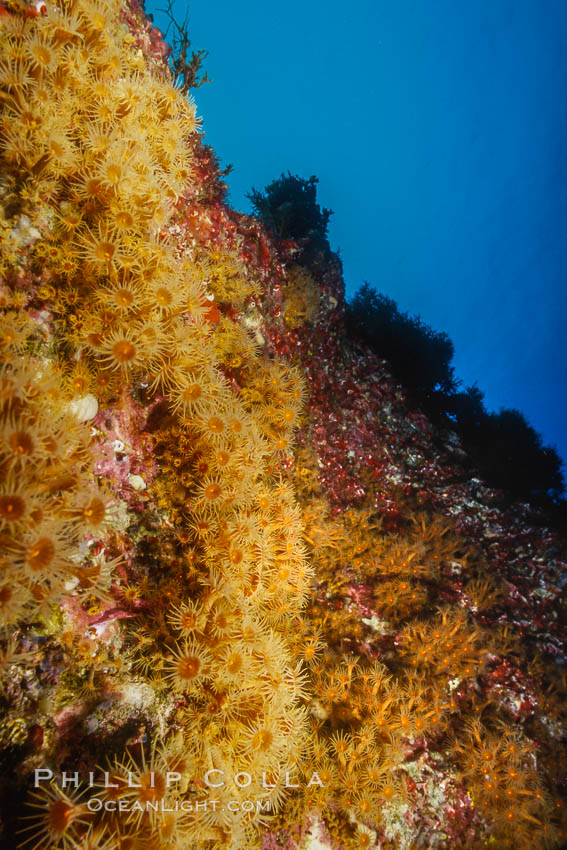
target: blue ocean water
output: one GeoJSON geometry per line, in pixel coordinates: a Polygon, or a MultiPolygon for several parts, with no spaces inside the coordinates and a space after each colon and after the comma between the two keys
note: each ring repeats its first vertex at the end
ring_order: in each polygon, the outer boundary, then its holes
{"type": "MultiPolygon", "coordinates": [[[[320,203],[335,210],[330,229],[331,246],[340,250],[351,294],[365,279],[436,329],[446,331],[456,344],[455,369],[466,385],[476,380],[486,395],[487,408],[516,407],[567,459],[567,354],[563,340],[566,311],[567,223],[567,4],[562,0],[483,0],[468,4],[444,0],[355,0],[348,5],[333,0],[268,4],[255,0],[242,4],[193,0],[188,11],[193,47],[210,51],[205,66],[213,82],[194,92],[207,137],[224,164],[235,164],[228,180],[234,207],[248,211],[246,196],[252,185],[260,189],[285,171],[320,178],[320,203]]],[[[177,0],[176,15],[185,17],[185,0],[177,0]]]]}

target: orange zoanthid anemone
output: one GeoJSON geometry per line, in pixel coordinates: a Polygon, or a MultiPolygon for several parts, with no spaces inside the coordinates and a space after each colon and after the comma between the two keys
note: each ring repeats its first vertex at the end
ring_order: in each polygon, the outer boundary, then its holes
{"type": "Polygon", "coordinates": [[[73,842],[79,835],[78,829],[88,823],[89,812],[84,802],[80,802],[80,795],[72,796],[64,791],[55,782],[48,785],[42,785],[38,791],[34,792],[29,804],[34,813],[27,816],[28,823],[21,831],[24,837],[18,846],[35,850],[46,850],[54,845],[61,847],[73,847],[73,842]]]}
{"type": "MultiPolygon", "coordinates": [[[[272,829],[298,831],[317,810],[337,845],[375,847],[416,792],[426,794],[439,752],[455,772],[444,792],[460,781],[498,846],[555,846],[561,831],[549,791],[562,769],[550,759],[542,722],[536,748],[495,691],[481,700],[481,685],[499,658],[520,656],[512,639],[488,631],[477,614],[507,595],[466,572],[474,558],[447,520],[405,504],[396,529],[387,531],[371,467],[358,468],[360,497],[348,508],[327,502],[326,460],[320,456],[301,366],[273,358],[269,316],[275,312],[278,332],[299,338],[314,331],[328,302],[323,277],[288,259],[257,264],[253,255],[278,254],[258,220],[232,221],[210,180],[212,158],[196,137],[195,105],[174,82],[138,9],[125,12],[118,0],[66,0],[37,14],[13,2],[0,17],[0,122],[2,286],[0,290],[0,413],[1,673],[10,715],[1,730],[4,742],[25,754],[22,775],[42,753],[55,764],[73,761],[63,735],[53,734],[72,703],[82,714],[75,731],[87,763],[98,749],[131,745],[132,754],[111,756],[110,787],[96,787],[108,802],[140,803],[122,822],[115,814],[88,812],[68,791],[41,792],[22,844],[28,848],[212,848],[259,848],[267,813],[225,806],[263,798],[273,803],[272,829]],[[207,792],[205,775],[212,770],[228,781],[217,791],[224,806],[199,813],[178,809],[159,819],[152,804],[192,802],[207,792]],[[10,631],[37,647],[40,660],[10,647],[10,631]],[[36,707],[48,717],[36,730],[36,707]],[[182,776],[168,788],[167,770],[182,776]],[[538,768],[548,758],[550,779],[538,768]],[[308,784],[316,771],[324,785],[308,784]],[[21,707],[23,727],[12,720],[21,707]]],[[[541,698],[564,726],[564,689],[549,690],[547,683],[541,698]]]]}
{"type": "Polygon", "coordinates": [[[171,682],[172,687],[179,692],[187,692],[194,691],[202,681],[211,677],[212,657],[206,648],[195,640],[186,641],[177,645],[166,662],[166,679],[171,682]]]}

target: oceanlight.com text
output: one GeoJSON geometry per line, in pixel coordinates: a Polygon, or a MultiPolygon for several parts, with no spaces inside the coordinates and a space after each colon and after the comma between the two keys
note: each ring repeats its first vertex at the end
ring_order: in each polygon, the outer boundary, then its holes
{"type": "Polygon", "coordinates": [[[103,811],[117,813],[145,812],[164,813],[181,811],[186,812],[203,813],[227,810],[233,812],[271,812],[271,802],[267,800],[229,800],[225,802],[216,799],[190,800],[175,800],[168,803],[164,800],[142,803],[138,801],[118,800],[103,800],[98,797],[93,797],[86,804],[89,811],[96,812],[103,811]]]}

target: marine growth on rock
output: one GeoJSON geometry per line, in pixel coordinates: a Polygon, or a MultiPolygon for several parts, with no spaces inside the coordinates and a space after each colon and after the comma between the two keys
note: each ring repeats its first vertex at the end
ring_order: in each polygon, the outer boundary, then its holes
{"type": "Polygon", "coordinates": [[[194,104],[172,80],[166,44],[135,1],[85,0],[29,5],[11,0],[0,8],[0,569],[0,727],[3,846],[45,850],[297,850],[313,848],[559,848],[565,840],[565,553],[565,543],[521,503],[503,511],[493,490],[459,472],[455,435],[437,432],[423,414],[411,409],[384,362],[343,333],[344,286],[337,256],[301,259],[308,239],[277,241],[256,218],[230,210],[216,157],[202,141],[194,104]]]}

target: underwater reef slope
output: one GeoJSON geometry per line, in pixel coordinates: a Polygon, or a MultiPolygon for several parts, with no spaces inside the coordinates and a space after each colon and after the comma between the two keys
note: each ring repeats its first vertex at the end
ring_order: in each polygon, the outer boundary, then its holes
{"type": "Polygon", "coordinates": [[[0,7],[0,230],[2,277],[0,293],[0,785],[3,846],[45,850],[314,850],[318,848],[559,848],[565,840],[566,698],[565,542],[526,504],[503,508],[496,492],[462,473],[457,436],[435,430],[422,412],[412,409],[384,363],[344,334],[344,283],[338,258],[301,240],[276,241],[258,219],[231,211],[216,156],[202,142],[193,103],[170,78],[167,46],[136,3],[101,0],[27,4],[11,0],[0,7]]]}

